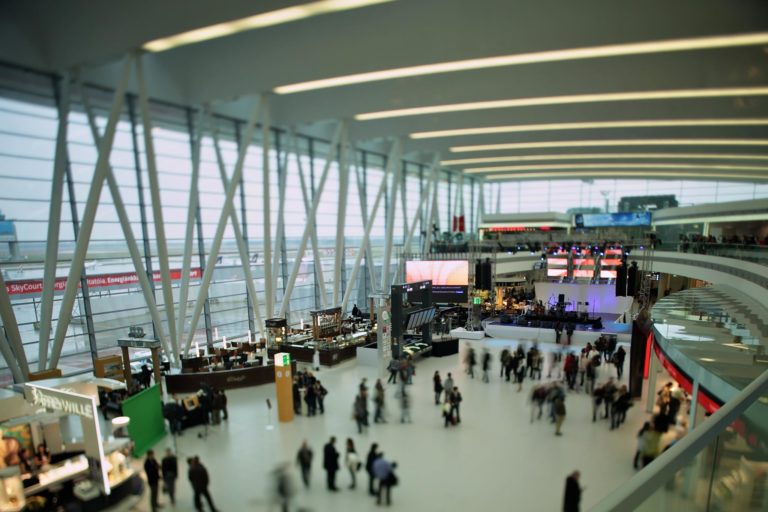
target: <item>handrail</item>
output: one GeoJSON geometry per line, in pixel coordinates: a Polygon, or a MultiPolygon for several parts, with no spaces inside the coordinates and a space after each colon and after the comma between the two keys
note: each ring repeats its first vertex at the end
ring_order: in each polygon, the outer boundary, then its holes
{"type": "Polygon", "coordinates": [[[701,424],[657,458],[648,466],[593,507],[591,512],[606,512],[634,510],[673,477],[675,473],[686,465],[724,431],[732,423],[764,394],[768,392],[768,369],[701,424]]]}

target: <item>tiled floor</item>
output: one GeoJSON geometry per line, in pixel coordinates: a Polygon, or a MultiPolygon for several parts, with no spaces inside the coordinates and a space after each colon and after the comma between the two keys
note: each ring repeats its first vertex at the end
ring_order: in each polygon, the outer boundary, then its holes
{"type": "MultiPolygon", "coordinates": [[[[520,394],[514,385],[499,380],[498,352],[514,342],[488,338],[474,346],[488,345],[495,356],[491,382],[487,384],[463,374],[459,356],[425,359],[419,363],[412,388],[413,424],[400,424],[394,386],[387,386],[388,424],[371,426],[368,432],[358,436],[351,415],[351,404],[361,377],[367,377],[371,387],[377,378],[372,368],[358,366],[353,362],[320,371],[318,376],[329,391],[325,415],[311,418],[302,416],[287,424],[276,424],[267,411],[266,398],[275,399],[272,385],[228,392],[230,420],[219,426],[209,428],[207,439],[197,438],[203,427],[192,429],[176,440],[181,465],[176,510],[193,510],[191,491],[186,476],[186,456],[199,455],[211,475],[211,492],[218,508],[223,511],[270,510],[271,470],[281,461],[290,462],[298,491],[293,510],[334,511],[361,511],[377,509],[374,501],[367,495],[365,471],[358,474],[358,489],[348,490],[350,475],[344,470],[337,475],[341,493],[326,492],[322,464],[322,447],[331,435],[337,436],[337,448],[342,452],[346,437],[354,438],[358,453],[364,456],[372,442],[378,442],[386,457],[398,462],[400,484],[394,488],[392,509],[407,511],[509,510],[532,511],[561,510],[565,477],[576,468],[582,472],[583,497],[582,507],[585,511],[636,473],[632,467],[636,433],[646,416],[640,401],[628,413],[627,423],[618,431],[610,431],[606,421],[591,422],[591,402],[584,393],[569,393],[566,401],[567,413],[562,437],[554,437],[554,426],[544,420],[531,423],[528,399],[531,383],[527,380],[520,394]],[[434,371],[452,372],[464,398],[461,424],[455,428],[444,428],[439,409],[434,403],[431,379],[434,371]],[[311,489],[306,491],[301,487],[294,461],[301,440],[307,439],[315,453],[311,489]]],[[[159,453],[175,442],[170,437],[155,449],[159,453]]],[[[609,369],[603,366],[598,381],[607,379],[609,369]]],[[[149,509],[147,497],[134,510],[149,509]]]]}

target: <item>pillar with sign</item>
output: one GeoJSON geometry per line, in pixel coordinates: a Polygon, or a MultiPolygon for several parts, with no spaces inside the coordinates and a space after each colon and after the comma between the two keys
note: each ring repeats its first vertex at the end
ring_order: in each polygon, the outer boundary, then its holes
{"type": "Polygon", "coordinates": [[[277,353],[274,357],[276,393],[278,416],[279,422],[291,422],[294,418],[293,389],[293,377],[291,369],[291,358],[289,353],[277,353]]]}

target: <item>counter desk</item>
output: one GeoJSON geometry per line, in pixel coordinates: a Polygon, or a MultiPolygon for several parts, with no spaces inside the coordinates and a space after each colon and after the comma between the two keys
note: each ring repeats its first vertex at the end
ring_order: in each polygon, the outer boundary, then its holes
{"type": "MultiPolygon", "coordinates": [[[[206,381],[213,388],[225,390],[274,383],[275,379],[274,365],[270,364],[266,366],[254,366],[238,369],[194,372],[166,375],[165,380],[168,393],[173,394],[196,393],[206,381]]],[[[292,362],[292,372],[296,371],[295,362],[292,362]]]]}
{"type": "MultiPolygon", "coordinates": [[[[347,360],[356,358],[356,350],[359,345],[349,344],[342,348],[330,349],[319,349],[320,360],[320,364],[324,366],[333,366],[347,360]]],[[[313,363],[314,349],[302,345],[282,344],[275,348],[268,349],[270,359],[277,353],[290,353],[292,360],[309,364],[313,363]]]]}

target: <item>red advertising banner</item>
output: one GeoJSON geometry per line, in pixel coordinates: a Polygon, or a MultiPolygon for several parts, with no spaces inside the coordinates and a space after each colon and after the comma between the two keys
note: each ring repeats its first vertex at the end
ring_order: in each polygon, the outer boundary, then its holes
{"type": "MultiPolygon", "coordinates": [[[[87,284],[89,288],[94,288],[115,286],[136,285],[140,282],[137,274],[132,272],[112,274],[94,275],[87,276],[87,284]]],[[[41,294],[43,286],[42,280],[26,280],[6,281],[6,290],[9,295],[30,294],[41,294]]],[[[54,292],[63,292],[65,288],[67,277],[57,278],[54,287],[54,292]]],[[[190,270],[190,279],[199,279],[203,276],[200,268],[195,268],[190,270]]],[[[171,280],[181,280],[182,269],[172,269],[170,273],[171,280]]],[[[161,275],[159,271],[153,272],[153,279],[156,283],[161,281],[161,275]]]]}

